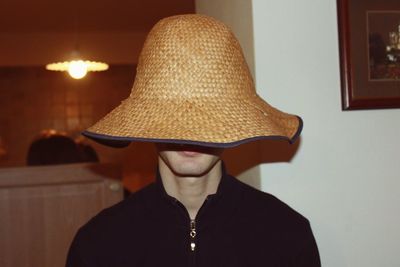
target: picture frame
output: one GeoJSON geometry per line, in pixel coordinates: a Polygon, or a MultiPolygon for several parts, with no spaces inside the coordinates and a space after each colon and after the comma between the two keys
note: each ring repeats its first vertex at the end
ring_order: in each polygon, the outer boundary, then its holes
{"type": "Polygon", "coordinates": [[[337,0],[338,29],[339,39],[340,68],[342,103],[342,110],[376,109],[387,108],[400,108],[400,0],[337,0]]]}

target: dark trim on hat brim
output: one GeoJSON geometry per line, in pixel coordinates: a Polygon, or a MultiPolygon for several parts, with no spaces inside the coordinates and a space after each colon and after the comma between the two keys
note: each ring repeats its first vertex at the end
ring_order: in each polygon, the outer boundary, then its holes
{"type": "Polygon", "coordinates": [[[206,142],[189,140],[175,139],[165,139],[145,138],[127,137],[115,136],[100,134],[88,131],[83,131],[82,135],[99,143],[108,146],[116,148],[121,148],[126,147],[132,142],[141,142],[162,143],[203,146],[205,147],[226,148],[230,148],[238,146],[242,144],[254,141],[261,140],[285,140],[292,144],[297,140],[302,130],[303,126],[303,120],[299,116],[295,116],[299,119],[299,125],[297,130],[293,137],[289,138],[285,136],[259,136],[248,138],[233,142],[226,143],[222,143],[206,142]]]}
{"type": "Polygon", "coordinates": [[[292,144],[296,142],[296,141],[299,137],[302,131],[303,127],[303,122],[302,118],[296,115],[297,118],[299,122],[299,125],[296,132],[291,139],[287,139],[291,145],[292,144]]]}

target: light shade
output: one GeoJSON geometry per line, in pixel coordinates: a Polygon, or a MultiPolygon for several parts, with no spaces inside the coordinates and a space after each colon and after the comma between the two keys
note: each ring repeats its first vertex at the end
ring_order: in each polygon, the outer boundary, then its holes
{"type": "Polygon", "coordinates": [[[72,78],[79,79],[83,78],[86,74],[87,72],[98,71],[104,71],[108,69],[109,68],[108,64],[102,62],[98,62],[85,60],[73,60],[71,61],[67,61],[47,64],[46,67],[47,70],[56,71],[68,71],[68,72],[72,78]]]}

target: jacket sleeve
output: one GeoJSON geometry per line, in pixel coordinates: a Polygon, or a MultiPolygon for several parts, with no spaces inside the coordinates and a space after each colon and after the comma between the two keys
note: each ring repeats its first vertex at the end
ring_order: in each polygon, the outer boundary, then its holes
{"type": "Polygon", "coordinates": [[[321,267],[321,265],[319,253],[317,245],[310,226],[308,223],[307,227],[302,245],[299,250],[293,261],[292,266],[295,267],[321,267]]]}

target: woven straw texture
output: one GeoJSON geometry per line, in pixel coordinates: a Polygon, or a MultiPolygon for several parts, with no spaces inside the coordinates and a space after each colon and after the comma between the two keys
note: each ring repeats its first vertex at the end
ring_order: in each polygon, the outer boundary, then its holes
{"type": "Polygon", "coordinates": [[[194,14],[169,17],[158,22],[149,33],[139,58],[136,77],[130,96],[117,107],[84,133],[87,136],[99,139],[141,141],[167,142],[172,139],[176,142],[207,144],[220,144],[228,147],[233,143],[260,138],[284,138],[292,141],[298,134],[301,127],[301,119],[293,115],[281,112],[268,104],[256,94],[253,80],[239,44],[229,28],[220,22],[207,16],[194,14]]]}

